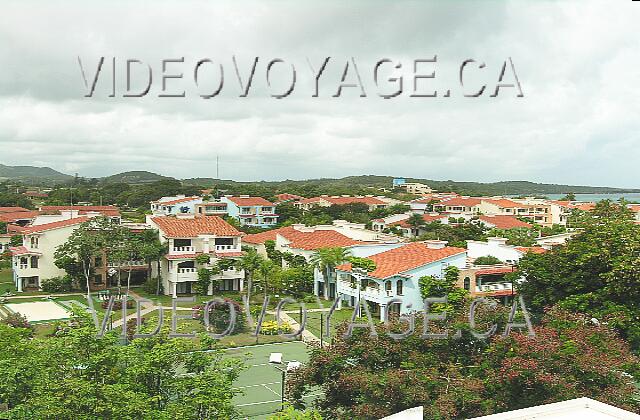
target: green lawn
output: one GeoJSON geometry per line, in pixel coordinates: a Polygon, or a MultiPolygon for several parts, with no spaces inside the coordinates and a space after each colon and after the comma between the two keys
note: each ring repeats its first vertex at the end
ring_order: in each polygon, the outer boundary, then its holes
{"type": "MultiPolygon", "coordinates": [[[[323,327],[325,330],[325,336],[327,327],[326,318],[328,312],[308,312],[307,315],[306,329],[319,338],[321,333],[320,329],[321,325],[320,317],[324,315],[323,327]]],[[[351,320],[353,309],[351,308],[343,308],[343,309],[334,311],[330,319],[330,327],[331,337],[335,337],[337,327],[347,320],[351,320]]],[[[299,314],[288,314],[299,321],[299,314]]]]}
{"type": "Polygon", "coordinates": [[[12,293],[16,293],[16,289],[13,281],[12,270],[9,268],[5,269],[0,269],[0,295],[1,295],[8,291],[12,293]]]}

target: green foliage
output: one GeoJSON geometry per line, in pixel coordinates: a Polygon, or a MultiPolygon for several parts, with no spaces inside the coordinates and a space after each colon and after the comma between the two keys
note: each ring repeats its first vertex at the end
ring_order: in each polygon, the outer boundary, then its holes
{"type": "MultiPolygon", "coordinates": [[[[228,298],[224,298],[224,304],[220,303],[215,303],[209,306],[209,319],[211,331],[219,334],[223,332],[229,327],[231,315],[228,305],[233,305],[236,316],[236,321],[233,329],[229,334],[238,334],[246,330],[247,326],[245,313],[239,303],[228,298]]],[[[200,305],[195,307],[195,317],[199,319],[204,323],[206,314],[204,314],[204,306],[200,305]]]]}
{"type": "Polygon", "coordinates": [[[128,346],[120,346],[116,331],[108,333],[102,338],[97,338],[95,329],[86,318],[79,318],[73,321],[76,326],[61,329],[52,337],[31,339],[20,330],[0,325],[0,402],[8,406],[8,418],[51,419],[139,418],[160,419],[183,418],[188,419],[233,418],[237,416],[231,400],[239,391],[233,388],[233,381],[237,378],[240,367],[238,361],[222,359],[220,352],[194,353],[195,346],[190,340],[168,338],[165,334],[150,338],[133,340],[128,346]]]}
{"type": "Polygon", "coordinates": [[[462,224],[453,225],[446,225],[439,222],[435,222],[429,223],[420,228],[423,233],[416,239],[421,241],[437,239],[447,241],[449,246],[466,248],[466,240],[473,240],[482,241],[486,240],[488,231],[484,225],[475,221],[468,221],[462,224]]]}
{"type": "Polygon", "coordinates": [[[155,294],[162,295],[164,292],[163,288],[162,283],[159,278],[153,278],[149,277],[145,282],[142,287],[142,288],[146,293],[151,294],[155,294]],[[158,293],[158,285],[160,289],[158,293]]]}
{"type": "Polygon", "coordinates": [[[10,245],[15,247],[16,246],[21,246],[23,242],[22,237],[21,235],[13,235],[10,239],[10,245]]]}
{"type": "Polygon", "coordinates": [[[486,256],[482,256],[475,259],[474,262],[475,265],[493,265],[504,264],[501,260],[494,256],[490,255],[486,256]]]}
{"type": "Polygon", "coordinates": [[[349,256],[348,261],[350,262],[353,269],[359,269],[365,272],[369,273],[375,271],[376,267],[375,262],[367,258],[349,256]]]}
{"type": "Polygon", "coordinates": [[[579,310],[599,319],[609,319],[630,342],[636,350],[640,349],[640,325],[637,321],[640,316],[640,252],[640,226],[633,223],[632,216],[624,206],[605,201],[597,204],[596,208],[580,221],[581,232],[568,240],[565,246],[555,247],[550,251],[543,254],[526,254],[519,262],[519,271],[526,281],[519,284],[518,290],[526,299],[532,311],[541,315],[546,308],[557,303],[568,309],[579,310]]]}
{"type": "Polygon", "coordinates": [[[29,336],[32,336],[35,330],[35,329],[29,322],[25,316],[17,312],[11,312],[0,320],[0,324],[6,325],[12,328],[24,329],[29,336]]]}
{"type": "Polygon", "coordinates": [[[459,269],[454,266],[450,266],[445,269],[445,273],[442,278],[434,276],[424,276],[419,279],[419,288],[422,299],[437,297],[447,297],[447,304],[437,304],[433,305],[433,312],[438,312],[445,311],[449,312],[454,308],[460,308],[465,302],[468,297],[468,292],[462,288],[457,287],[459,275],[459,269]]]}
{"type": "MultiPolygon", "coordinates": [[[[335,336],[333,346],[314,349],[307,365],[287,376],[287,396],[297,409],[304,409],[303,396],[319,385],[325,391],[314,404],[325,418],[378,419],[412,407],[424,406],[424,418],[435,419],[471,418],[536,405],[585,396],[636,412],[640,412],[640,401],[632,398],[636,392],[633,375],[637,375],[639,359],[631,354],[627,345],[608,326],[596,326],[584,317],[556,309],[548,312],[541,325],[534,326],[536,337],[528,337],[526,332],[513,332],[507,337],[497,335],[487,340],[475,338],[470,334],[467,318],[470,309],[466,306],[447,314],[448,321],[430,323],[431,332],[442,332],[445,328],[449,330],[448,339],[421,339],[423,318],[417,315],[415,332],[405,339],[395,340],[387,335],[388,331],[399,332],[406,330],[406,321],[392,320],[389,326],[377,325],[378,338],[370,338],[368,329],[356,329],[351,337],[346,338],[340,333],[335,336]],[[454,339],[453,334],[458,328],[462,337],[454,339]]],[[[500,305],[493,311],[483,304],[476,315],[477,331],[485,331],[488,325],[497,322],[502,333],[508,310],[500,305]]],[[[338,331],[346,330],[343,324],[338,331]]]]}
{"type": "Polygon", "coordinates": [[[51,293],[57,293],[70,292],[73,287],[73,282],[70,276],[67,275],[62,277],[57,277],[46,279],[41,280],[41,287],[44,292],[51,293]]]}
{"type": "Polygon", "coordinates": [[[293,406],[289,405],[282,411],[270,416],[268,420],[322,420],[322,417],[318,411],[314,409],[309,409],[302,411],[296,410],[293,406]]]}

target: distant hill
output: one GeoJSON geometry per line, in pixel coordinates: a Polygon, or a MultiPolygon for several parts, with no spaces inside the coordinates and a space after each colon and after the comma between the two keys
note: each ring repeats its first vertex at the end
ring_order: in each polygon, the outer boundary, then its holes
{"type": "MultiPolygon", "coordinates": [[[[390,189],[394,176],[360,175],[340,178],[327,178],[300,180],[268,181],[235,181],[201,177],[182,180],[183,185],[209,187],[214,187],[234,193],[239,188],[242,193],[268,196],[280,192],[296,192],[301,195],[310,196],[320,194],[379,194],[382,188],[390,189]]],[[[586,193],[598,194],[640,192],[640,189],[619,188],[611,187],[537,183],[528,181],[504,181],[489,183],[411,178],[406,178],[407,182],[416,182],[425,183],[435,190],[443,192],[451,191],[465,195],[543,195],[547,194],[586,193]]],[[[0,164],[0,179],[12,179],[27,184],[57,184],[71,181],[74,177],[47,167],[21,166],[8,166],[0,164]]],[[[165,180],[176,180],[174,178],[147,171],[128,171],[98,179],[98,183],[107,184],[113,183],[144,184],[165,180]]]]}
{"type": "Polygon", "coordinates": [[[68,181],[74,178],[73,176],[62,173],[48,167],[24,166],[9,166],[0,164],[0,179],[10,179],[19,180],[25,182],[33,182],[37,183],[43,181],[60,182],[68,181]]]}
{"type": "MultiPolygon", "coordinates": [[[[466,195],[533,195],[579,193],[592,193],[597,194],[635,192],[640,192],[640,189],[629,189],[609,187],[578,186],[558,184],[548,184],[525,181],[505,181],[490,183],[471,182],[447,180],[436,180],[413,178],[404,178],[409,182],[418,182],[426,184],[437,191],[446,192],[451,191],[466,195]]],[[[342,194],[352,190],[362,194],[376,194],[379,188],[391,188],[393,177],[389,176],[368,175],[302,180],[266,181],[240,182],[207,178],[196,178],[183,180],[184,184],[191,185],[216,186],[224,188],[236,185],[253,185],[257,187],[276,189],[282,191],[293,188],[306,188],[311,191],[333,194],[342,194]]]]}
{"type": "Polygon", "coordinates": [[[175,178],[163,176],[152,172],[146,171],[128,171],[121,173],[117,174],[106,177],[100,179],[100,182],[105,183],[116,183],[139,184],[150,183],[163,180],[170,180],[175,178]]]}

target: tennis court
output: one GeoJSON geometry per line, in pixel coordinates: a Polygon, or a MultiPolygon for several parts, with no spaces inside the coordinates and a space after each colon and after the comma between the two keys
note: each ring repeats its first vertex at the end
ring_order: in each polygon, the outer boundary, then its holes
{"type": "MultiPolygon", "coordinates": [[[[305,364],[308,360],[308,349],[304,343],[297,341],[292,342],[258,345],[226,350],[226,356],[237,358],[243,361],[248,368],[241,373],[234,386],[243,391],[243,395],[239,395],[234,398],[234,403],[247,419],[265,419],[280,409],[282,398],[282,373],[280,369],[286,370],[287,363],[291,361],[297,361],[305,364]],[[270,353],[282,353],[282,364],[269,364],[270,353]]],[[[311,402],[318,394],[312,393],[304,398],[311,402]]]]}

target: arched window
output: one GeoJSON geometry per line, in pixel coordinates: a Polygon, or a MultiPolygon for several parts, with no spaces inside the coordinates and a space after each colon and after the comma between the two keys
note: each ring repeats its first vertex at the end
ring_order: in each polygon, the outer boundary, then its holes
{"type": "Polygon", "coordinates": [[[387,281],[385,284],[385,290],[387,291],[391,291],[392,287],[391,281],[387,281]]]}
{"type": "Polygon", "coordinates": [[[403,293],[403,284],[402,280],[398,280],[396,284],[397,294],[398,295],[402,295],[403,293]]]}
{"type": "Polygon", "coordinates": [[[468,291],[470,290],[470,279],[469,277],[465,277],[464,280],[464,289],[468,291]]]}

